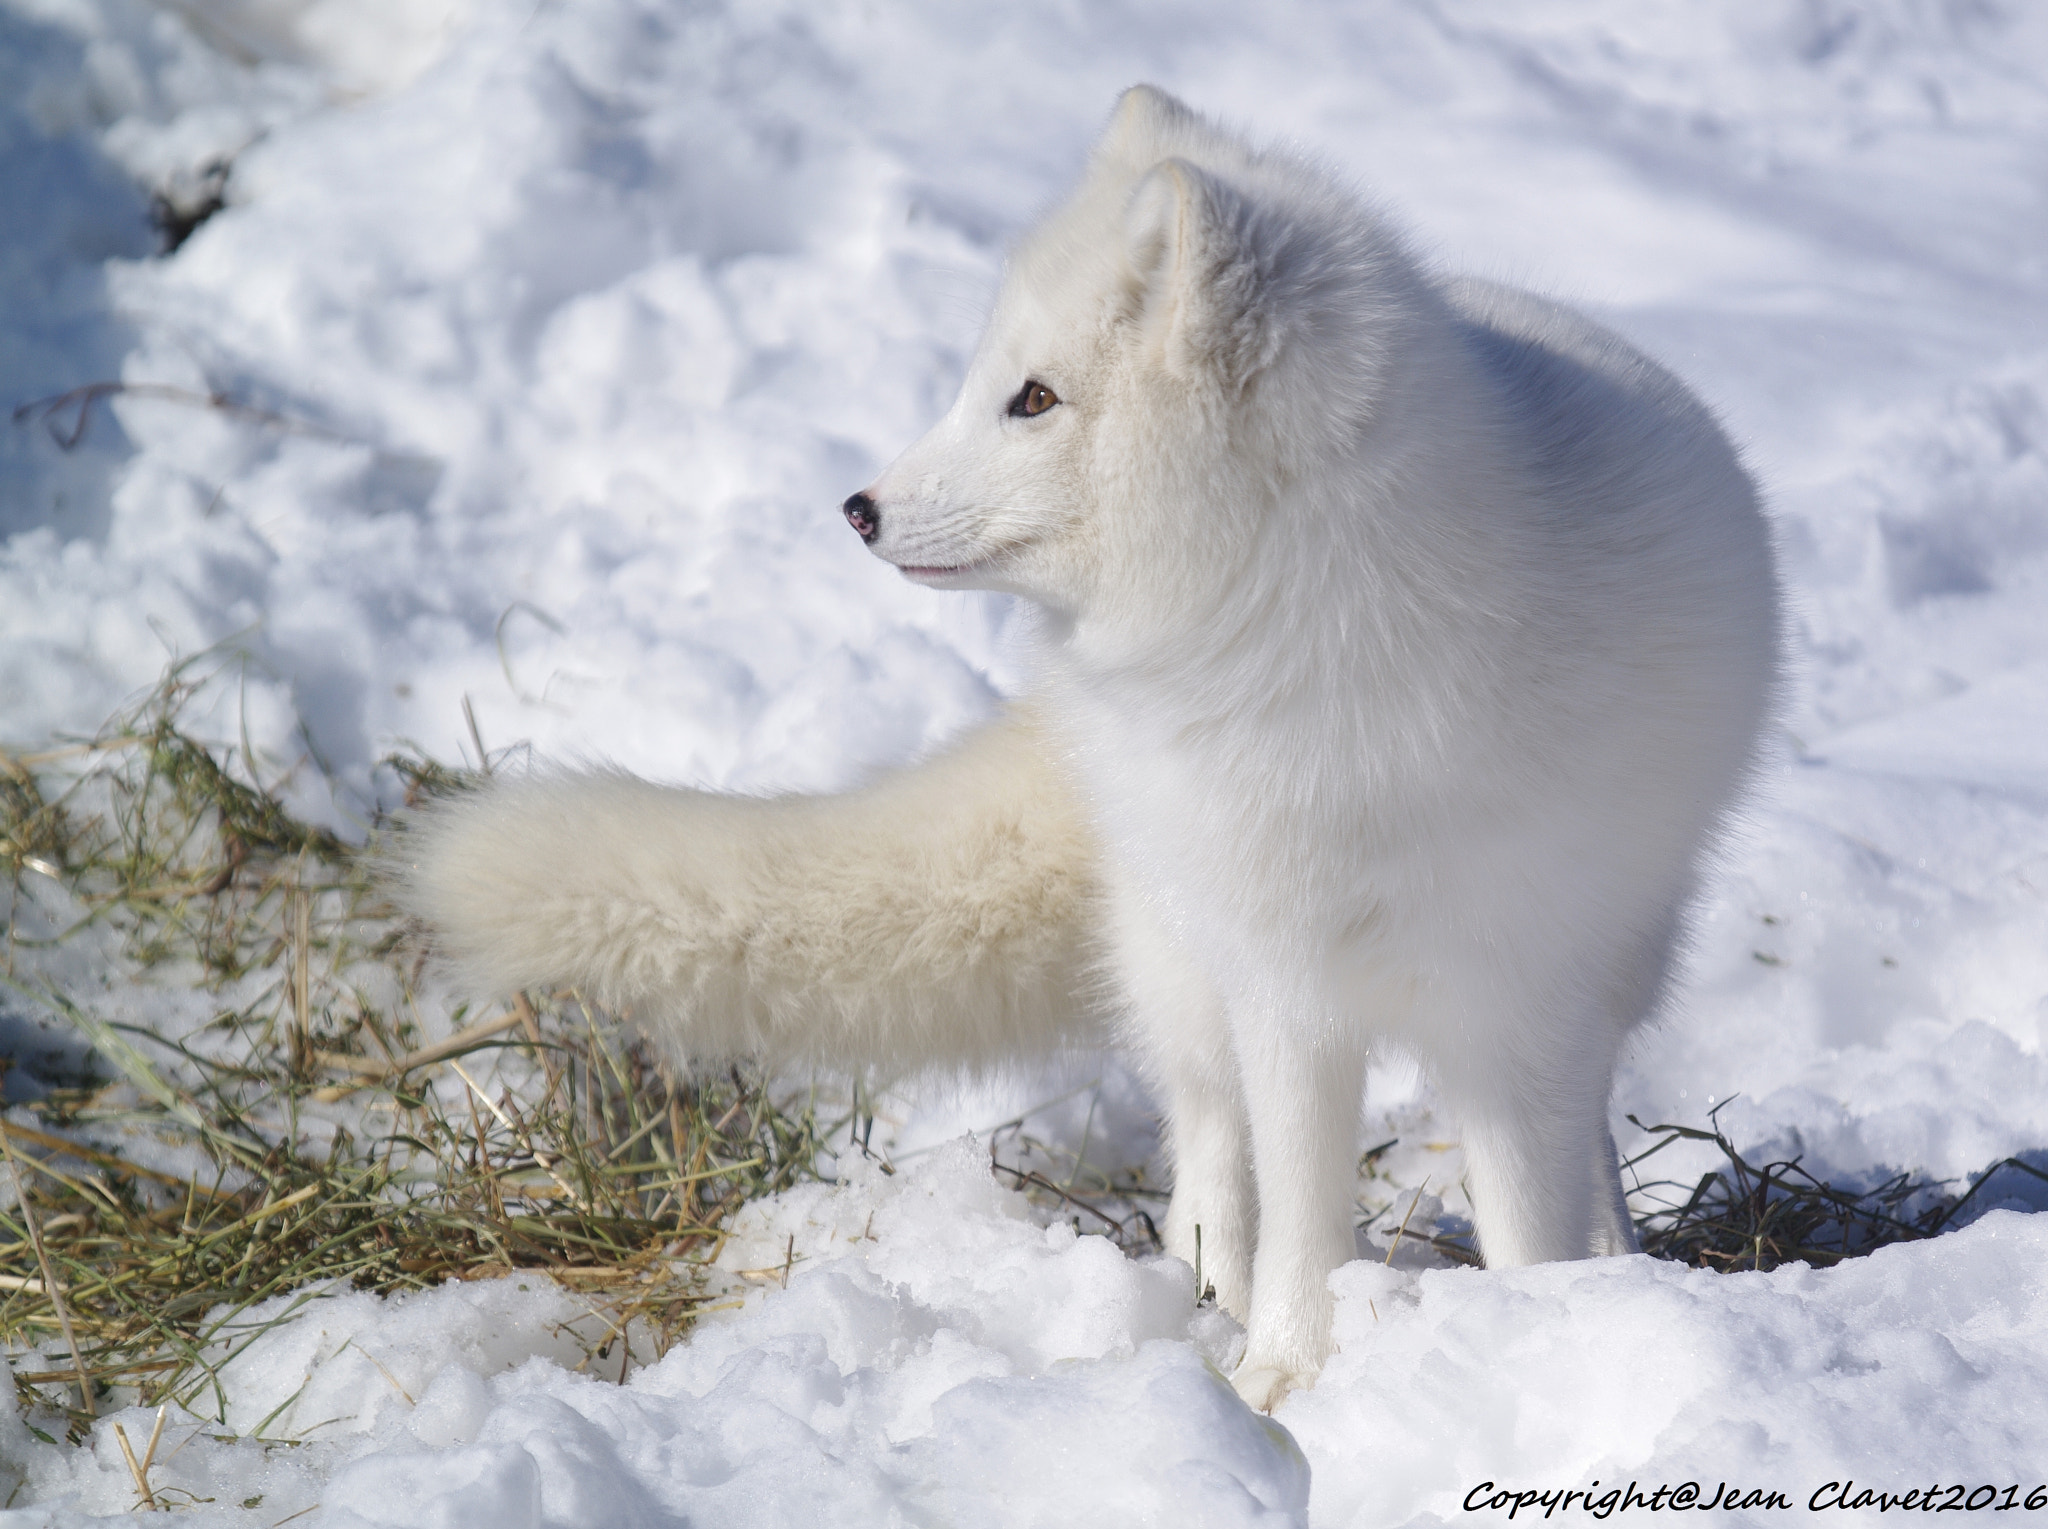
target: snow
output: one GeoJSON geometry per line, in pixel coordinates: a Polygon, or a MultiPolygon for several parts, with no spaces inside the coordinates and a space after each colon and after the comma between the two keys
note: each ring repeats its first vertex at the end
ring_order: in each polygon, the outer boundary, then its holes
{"type": "MultiPolygon", "coordinates": [[[[529,0],[0,0],[0,399],[12,405],[119,378],[106,401],[0,430],[0,737],[16,744],[92,729],[175,657],[218,647],[247,656],[222,733],[244,726],[280,772],[315,753],[341,785],[306,806],[347,824],[378,789],[375,761],[398,739],[469,752],[465,697],[485,742],[753,791],[832,788],[913,756],[989,714],[1018,678],[1001,601],[906,587],[861,550],[833,507],[915,436],[951,395],[1006,241],[1059,192],[1116,92],[1139,78],[1291,139],[1364,183],[1446,265],[1560,292],[1676,366],[1719,409],[1768,486],[1794,608],[1794,671],[1756,803],[1702,905],[1693,974],[1616,1090],[1623,1117],[1720,1122],[1740,1142],[1852,1181],[1903,1169],[1952,1178],[2048,1149],[2048,12],[2024,4],[1776,0],[1726,9],[1620,0],[947,7],[529,0]],[[226,210],[158,259],[148,193],[183,197],[230,159],[226,210]]],[[[1208,1364],[1228,1364],[1232,1335],[1179,1266],[1128,1261],[1044,1222],[945,1145],[1075,1080],[1017,1080],[991,1093],[929,1092],[895,1108],[897,1176],[857,1175],[752,1210],[733,1268],[788,1266],[668,1357],[618,1378],[578,1368],[577,1299],[535,1279],[385,1299],[313,1295],[229,1367],[225,1416],[167,1422],[156,1478],[210,1501],[197,1521],[307,1524],[1367,1523],[1464,1518],[1469,1488],[1718,1481],[1782,1490],[1796,1503],[1832,1480],[2021,1484],[2044,1458],[2044,1230],[1999,1210],[1935,1242],[1821,1272],[1715,1276],[1642,1261],[1485,1273],[1351,1264],[1336,1276],[1342,1351],[1269,1422],[1238,1408],[1208,1364]]],[[[0,1423],[0,1457],[28,1472],[5,1523],[73,1524],[135,1504],[111,1426],[64,1452],[0,1423]]],[[[1374,1074],[1366,1126],[1395,1186],[1460,1209],[1454,1128],[1397,1057],[1374,1074]]],[[[1112,1066],[1096,1099],[1044,1113],[1038,1128],[1101,1152],[1143,1153],[1145,1104],[1112,1066]]]]}
{"type": "MultiPolygon", "coordinates": [[[[1129,1262],[1104,1239],[1041,1223],[991,1180],[982,1152],[961,1141],[893,1180],[873,1168],[755,1209],[726,1261],[792,1265],[787,1288],[761,1292],[625,1384],[575,1369],[581,1351],[561,1330],[593,1321],[574,1298],[533,1277],[455,1286],[389,1302],[357,1293],[326,1298],[261,1336],[229,1366],[228,1430],[184,1424],[158,1477],[166,1494],[265,1491],[264,1523],[318,1499],[332,1524],[735,1523],[946,1521],[995,1524],[1067,1521],[1101,1510],[1141,1517],[1174,1507],[1205,1523],[1296,1522],[1308,1496],[1308,1466],[1287,1432],[1244,1408],[1216,1368],[1237,1336],[1232,1323],[1194,1307],[1192,1272],[1176,1261],[1129,1262]],[[245,1481],[246,1444],[210,1448],[212,1431],[252,1434],[268,1419],[268,1436],[306,1440],[245,1481]]],[[[133,1489],[114,1442],[90,1452],[39,1451],[35,1489],[106,1513],[129,1508],[133,1489]]],[[[251,1328],[279,1316],[287,1296],[247,1315],[251,1328]]],[[[124,1423],[148,1431],[153,1415],[135,1408],[124,1423]]]]}
{"type": "MultiPolygon", "coordinates": [[[[1486,1480],[1512,1488],[1729,1481],[1806,1498],[1829,1481],[2010,1483],[2048,1447],[2048,1295],[2040,1279],[2048,1221],[1999,1211],[1955,1235],[1818,1273],[1801,1267],[1731,1277],[1638,1259],[1488,1273],[1353,1263],[1335,1276],[1340,1350],[1317,1385],[1267,1420],[1241,1406],[1218,1367],[1233,1358],[1234,1324],[1194,1305],[1191,1272],[1176,1260],[1137,1264],[1059,1222],[1046,1227],[991,1182],[981,1152],[963,1141],[891,1179],[874,1169],[752,1209],[741,1250],[793,1269],[625,1383],[575,1368],[562,1328],[589,1314],[541,1280],[511,1278],[389,1299],[349,1293],[311,1302],[228,1367],[230,1428],[301,1440],[289,1451],[214,1441],[219,1425],[183,1420],[169,1428],[153,1482],[166,1499],[263,1497],[247,1512],[213,1510],[201,1522],[271,1523],[318,1500],[317,1524],[506,1529],[530,1525],[967,1523],[999,1527],[1104,1522],[1276,1525],[1312,1523],[1400,1524],[1455,1503],[1486,1480]]],[[[31,1449],[33,1491],[68,1507],[0,1522],[67,1523],[127,1510],[134,1495],[110,1425],[147,1433],[153,1414],[140,1408],[103,1422],[95,1450],[31,1449]]]]}

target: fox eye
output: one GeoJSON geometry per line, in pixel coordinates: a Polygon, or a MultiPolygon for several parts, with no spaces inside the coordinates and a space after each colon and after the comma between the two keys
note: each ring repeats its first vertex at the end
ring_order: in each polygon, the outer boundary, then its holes
{"type": "Polygon", "coordinates": [[[1028,380],[1009,404],[1007,412],[1010,417],[1034,417],[1044,413],[1062,401],[1045,385],[1034,380],[1028,380]]]}

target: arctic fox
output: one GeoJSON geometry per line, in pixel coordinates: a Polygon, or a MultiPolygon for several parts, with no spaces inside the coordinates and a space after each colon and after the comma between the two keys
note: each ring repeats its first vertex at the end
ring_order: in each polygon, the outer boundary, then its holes
{"type": "Polygon", "coordinates": [[[1330,1346],[1329,1272],[1350,1256],[1359,1102],[1369,1051],[1387,1046],[1419,1059],[1461,1119],[1480,1247],[1494,1266],[1635,1250],[1606,1116],[1618,1048],[1660,1000],[1697,867],[1745,774],[1774,689],[1778,609],[1770,541],[1751,483],[1707,410],[1667,373],[1597,325],[1535,296],[1430,274],[1355,196],[1300,157],[1252,147],[1148,86],[1125,94],[1075,193],[1018,247],[958,402],[843,512],[873,553],[930,587],[1010,591],[1036,606],[1032,698],[953,754],[845,798],[742,802],[602,775],[512,782],[427,818],[416,838],[410,897],[468,973],[499,986],[576,982],[694,1054],[753,1053],[864,1065],[970,1064],[1116,1029],[1155,1078],[1176,1173],[1166,1246],[1202,1266],[1249,1332],[1236,1388],[1261,1409],[1315,1378],[1330,1346]]]}

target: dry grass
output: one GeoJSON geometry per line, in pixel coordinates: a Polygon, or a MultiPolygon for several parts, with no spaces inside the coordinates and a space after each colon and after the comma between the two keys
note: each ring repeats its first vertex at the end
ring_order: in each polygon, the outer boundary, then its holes
{"type": "Polygon", "coordinates": [[[1824,1268],[1892,1244],[1929,1239],[1959,1224],[1958,1218],[1996,1174],[2009,1170],[2048,1182],[2048,1174],[2012,1157],[1989,1166],[1959,1195],[1946,1184],[1900,1173],[1867,1190],[1849,1190],[1816,1178],[1796,1158],[1757,1165],[1748,1161],[1718,1129],[1716,1108],[1707,1130],[1668,1123],[1648,1127],[1631,1115],[1631,1122],[1658,1139],[1623,1164],[1628,1172],[1679,1140],[1711,1143],[1724,1161],[1689,1186],[1669,1179],[1638,1184],[1635,1194],[1656,1207],[1636,1219],[1644,1250],[1655,1256],[1724,1272],[1771,1269],[1792,1261],[1824,1268]]]}
{"type": "MultiPolygon", "coordinates": [[[[0,758],[0,873],[12,878],[18,915],[29,889],[71,921],[36,941],[11,917],[5,979],[22,1006],[66,1017],[114,1075],[55,1090],[0,1125],[0,1142],[23,1188],[22,1202],[0,1215],[0,1342],[12,1350],[24,1399],[65,1408],[75,1432],[109,1401],[172,1399],[205,1415],[225,1409],[219,1369],[266,1328],[245,1314],[268,1297],[335,1282],[388,1291],[542,1269],[610,1313],[605,1343],[632,1324],[637,1340],[662,1350],[714,1295],[703,1272],[737,1206],[811,1175],[832,1126],[805,1099],[774,1101],[744,1073],[677,1080],[573,994],[525,995],[508,1011],[477,1018],[456,1010],[453,1036],[430,1042],[420,1012],[418,953],[372,876],[372,853],[298,817],[250,771],[245,750],[198,741],[179,722],[204,679],[188,667],[95,739],[0,758]],[[208,995],[214,1015],[175,1034],[156,1024],[122,1021],[32,972],[95,940],[116,946],[132,974],[169,990],[208,995]]],[[[417,758],[392,762],[414,793],[463,788],[466,777],[417,758]]]]}

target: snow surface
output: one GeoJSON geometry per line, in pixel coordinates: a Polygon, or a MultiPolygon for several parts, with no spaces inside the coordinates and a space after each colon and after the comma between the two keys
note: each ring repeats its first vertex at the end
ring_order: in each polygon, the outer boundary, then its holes
{"type": "MultiPolygon", "coordinates": [[[[1062,189],[1120,87],[1145,78],[1355,173],[1442,263],[1560,292],[1677,366],[1722,413],[1771,493],[1793,599],[1794,685],[1761,798],[1711,892],[1679,1011],[1628,1062],[1615,1118],[1704,1120],[1840,1178],[1968,1174],[2009,1153],[2048,1160],[2048,9],[2018,0],[1389,0],[1351,7],[1140,0],[1011,7],[509,0],[0,0],[0,402],[24,402],[116,377],[139,390],[94,406],[72,451],[35,416],[0,430],[0,739],[89,731],[178,656],[226,643],[250,656],[222,736],[244,727],[280,771],[312,752],[342,786],[308,810],[359,818],[394,739],[465,751],[465,696],[485,740],[727,789],[833,789],[973,725],[1016,683],[1002,601],[912,589],[865,554],[834,511],[951,396],[1008,238],[1062,189]],[[226,159],[228,206],[171,258],[154,258],[147,192],[185,194],[226,159]],[[216,390],[272,418],[199,407],[216,390]]],[[[1032,1101],[1030,1079],[1003,1098],[933,1093],[897,1112],[900,1174],[758,1207],[732,1256],[791,1269],[626,1383],[578,1370],[577,1300],[539,1281],[312,1300],[231,1368],[225,1418],[171,1423],[157,1475],[204,1499],[197,1522],[339,1524],[1395,1523],[1460,1518],[1466,1490],[1727,1478],[1804,1500],[1826,1481],[2034,1483],[2048,1467],[2047,1222],[1996,1212],[1955,1235],[1831,1271],[1719,1277],[1636,1260],[1497,1273],[1352,1266],[1338,1273],[1340,1354],[1269,1423],[1238,1408],[1204,1360],[1228,1364],[1231,1332],[1193,1307],[1187,1270],[1128,1262],[993,1188],[974,1149],[935,1145],[1032,1101]]],[[[135,1505],[107,1419],[89,1451],[64,1452],[4,1424],[0,1455],[27,1478],[1,1523],[73,1523],[135,1505]]],[[[1368,1109],[1395,1183],[1458,1204],[1455,1129],[1395,1057],[1375,1072],[1368,1109]]],[[[1112,1069],[1093,1109],[1048,1116],[1107,1151],[1143,1151],[1144,1104],[1112,1069]]]]}

